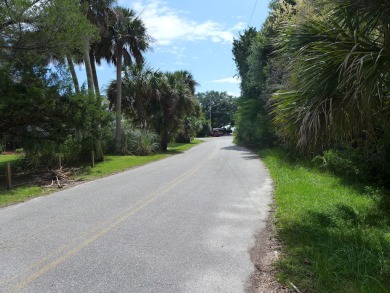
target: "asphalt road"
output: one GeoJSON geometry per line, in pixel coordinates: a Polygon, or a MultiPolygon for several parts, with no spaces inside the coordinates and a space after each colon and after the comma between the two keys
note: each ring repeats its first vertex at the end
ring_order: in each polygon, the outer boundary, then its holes
{"type": "Polygon", "coordinates": [[[84,184],[43,197],[36,198],[24,203],[0,209],[0,292],[213,292],[244,292],[251,274],[256,269],[250,260],[249,250],[254,246],[256,233],[264,228],[271,201],[271,181],[261,161],[250,151],[234,145],[230,136],[210,139],[184,153],[122,173],[84,184]]]}

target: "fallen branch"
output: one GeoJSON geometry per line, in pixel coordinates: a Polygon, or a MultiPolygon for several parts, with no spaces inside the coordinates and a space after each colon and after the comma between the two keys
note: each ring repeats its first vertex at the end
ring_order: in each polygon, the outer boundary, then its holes
{"type": "Polygon", "coordinates": [[[53,186],[54,182],[54,181],[53,179],[50,185],[47,185],[41,187],[48,188],[49,188],[53,186]]]}
{"type": "Polygon", "coordinates": [[[59,181],[57,176],[56,175],[56,179],[58,187],[58,188],[62,188],[60,181],[59,181]]]}
{"type": "Polygon", "coordinates": [[[294,288],[297,293],[301,293],[301,291],[291,282],[290,281],[290,285],[294,288]]]}
{"type": "Polygon", "coordinates": [[[72,176],[80,170],[76,168],[73,168],[65,170],[61,167],[60,169],[51,170],[41,174],[34,176],[34,179],[36,184],[47,188],[52,187],[53,187],[55,181],[56,183],[58,188],[62,188],[68,185],[71,185],[76,182],[81,181],[79,180],[74,180],[73,181],[72,176]]]}

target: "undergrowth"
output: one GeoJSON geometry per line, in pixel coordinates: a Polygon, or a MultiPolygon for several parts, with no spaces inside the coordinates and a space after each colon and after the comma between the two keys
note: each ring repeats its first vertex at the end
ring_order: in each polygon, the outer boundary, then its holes
{"type": "Polygon", "coordinates": [[[277,208],[276,217],[278,234],[283,244],[283,256],[277,264],[280,280],[288,285],[292,283],[304,292],[352,292],[390,292],[390,237],[389,194],[386,190],[351,182],[342,178],[320,171],[309,162],[291,160],[282,150],[266,150],[259,153],[268,168],[275,183],[275,197],[277,208]]]}
{"type": "MultiPolygon", "coordinates": [[[[169,156],[183,152],[202,142],[201,140],[195,140],[190,143],[178,143],[170,144],[167,152],[151,154],[146,156],[106,156],[105,161],[101,162],[97,162],[94,168],[84,165],[86,164],[68,166],[64,166],[65,168],[70,167],[80,167],[80,171],[72,179],[84,181],[92,180],[124,171],[131,168],[139,166],[158,160],[165,158],[169,156]]],[[[50,189],[34,186],[34,183],[30,177],[30,184],[16,186],[11,190],[6,190],[5,187],[0,184],[0,207],[9,205],[15,203],[24,201],[37,196],[44,195],[57,191],[59,189],[50,188],[50,189]]],[[[14,155],[0,155],[0,168],[5,168],[5,162],[11,161],[13,166],[17,166],[22,165],[23,161],[18,159],[21,157],[14,155]]],[[[0,177],[5,182],[5,178],[0,177]]]]}

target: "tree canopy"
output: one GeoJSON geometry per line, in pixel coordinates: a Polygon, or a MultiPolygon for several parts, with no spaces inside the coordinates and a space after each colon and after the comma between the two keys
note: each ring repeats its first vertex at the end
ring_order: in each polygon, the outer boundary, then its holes
{"type": "Polygon", "coordinates": [[[211,120],[211,125],[214,127],[220,127],[228,125],[234,126],[234,115],[237,109],[237,99],[234,97],[227,94],[226,92],[208,91],[209,92],[199,93],[195,95],[201,105],[202,111],[205,117],[211,120]]]}
{"type": "MultiPolygon", "coordinates": [[[[122,98],[123,112],[128,119],[143,129],[151,129],[161,136],[161,149],[165,151],[167,148],[168,142],[176,136],[184,126],[185,120],[192,115],[196,114],[196,101],[194,97],[195,87],[197,84],[192,75],[186,71],[167,72],[163,73],[150,68],[145,64],[135,64],[127,68],[123,82],[123,93],[122,98]]],[[[108,97],[110,101],[110,106],[114,107],[117,102],[116,97],[116,80],[110,84],[108,91],[108,97]]]]}

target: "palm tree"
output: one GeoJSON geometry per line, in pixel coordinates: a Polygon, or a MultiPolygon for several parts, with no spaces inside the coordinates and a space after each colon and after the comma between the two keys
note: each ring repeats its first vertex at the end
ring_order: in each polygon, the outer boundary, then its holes
{"type": "MultiPolygon", "coordinates": [[[[94,42],[91,46],[90,52],[89,53],[91,61],[92,69],[93,80],[97,96],[99,93],[99,84],[96,69],[95,63],[101,65],[102,60],[104,60],[108,63],[112,62],[113,55],[112,51],[112,47],[110,31],[109,30],[105,31],[101,31],[99,41],[94,42]]],[[[112,10],[111,21],[117,17],[112,10]]],[[[109,25],[107,24],[107,30],[109,25]]]]}
{"type": "MultiPolygon", "coordinates": [[[[144,63],[140,64],[133,64],[126,68],[124,74],[122,81],[122,111],[126,117],[141,128],[146,130],[149,126],[151,117],[154,112],[150,109],[151,105],[151,102],[158,99],[159,92],[158,85],[159,73],[149,67],[144,63]]],[[[110,109],[116,109],[117,87],[117,83],[114,79],[110,84],[107,90],[107,97],[110,103],[109,105],[110,109]]]]}
{"type": "MultiPolygon", "coordinates": [[[[146,67],[145,64],[133,64],[126,69],[124,77],[122,81],[123,91],[123,95],[121,101],[123,104],[123,110],[126,116],[131,119],[144,129],[151,128],[159,134],[161,139],[161,149],[166,152],[168,143],[170,138],[182,124],[183,119],[188,115],[194,113],[197,102],[194,97],[196,82],[188,71],[182,71],[162,73],[146,67]]],[[[112,81],[107,91],[107,95],[110,102],[110,108],[116,107],[117,99],[117,81],[112,81]]]]}
{"type": "Polygon", "coordinates": [[[78,94],[80,93],[80,89],[78,80],[74,66],[72,58],[68,55],[67,54],[66,58],[69,70],[71,74],[76,94],[78,94]]]}
{"type": "Polygon", "coordinates": [[[196,83],[191,74],[186,71],[177,71],[172,73],[168,72],[160,75],[160,86],[159,84],[160,93],[158,103],[160,107],[160,119],[156,119],[155,123],[155,127],[161,138],[161,149],[166,152],[171,133],[172,135],[176,129],[180,124],[180,120],[194,112],[196,103],[194,96],[196,83]]]}
{"type": "MultiPolygon", "coordinates": [[[[107,34],[109,21],[113,16],[111,7],[115,0],[81,0],[81,7],[84,14],[87,18],[94,26],[98,28],[100,36],[104,36],[107,34]]],[[[85,37],[84,40],[83,57],[86,69],[88,88],[91,95],[95,94],[98,96],[100,95],[98,82],[96,72],[94,55],[93,50],[91,46],[91,42],[94,43],[89,37],[85,37]]],[[[95,41],[96,42],[98,38],[96,38],[95,41]]]]}
{"type": "Polygon", "coordinates": [[[289,144],[296,144],[303,152],[320,151],[332,146],[353,141],[361,144],[374,142],[386,131],[390,122],[389,100],[390,78],[390,3],[385,0],[366,1],[362,0],[333,0],[326,18],[316,20],[309,20],[294,26],[288,26],[278,38],[283,52],[293,57],[290,67],[290,89],[275,95],[274,121],[281,137],[289,144]]]}
{"type": "Polygon", "coordinates": [[[114,10],[117,16],[116,20],[110,25],[110,29],[112,40],[113,61],[117,68],[116,80],[117,88],[116,92],[117,96],[116,101],[116,121],[115,144],[116,152],[120,152],[121,147],[121,114],[122,110],[121,106],[122,98],[122,65],[128,65],[133,63],[142,64],[144,60],[142,53],[148,49],[150,40],[149,36],[147,34],[145,25],[140,18],[136,17],[135,12],[132,10],[120,7],[116,7],[114,10]]]}

